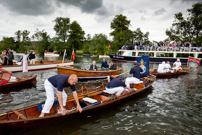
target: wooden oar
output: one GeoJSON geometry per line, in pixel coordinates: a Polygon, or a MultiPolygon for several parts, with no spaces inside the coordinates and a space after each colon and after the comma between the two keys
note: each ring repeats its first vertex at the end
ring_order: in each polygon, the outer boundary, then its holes
{"type": "Polygon", "coordinates": [[[115,77],[115,78],[119,76],[129,72],[130,70],[127,71],[118,75],[111,75],[111,77],[115,77]]]}

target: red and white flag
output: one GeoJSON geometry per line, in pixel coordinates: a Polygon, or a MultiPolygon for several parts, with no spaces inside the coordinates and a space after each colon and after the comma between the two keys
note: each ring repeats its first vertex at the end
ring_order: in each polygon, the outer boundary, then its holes
{"type": "Polygon", "coordinates": [[[74,61],[75,59],[75,55],[74,50],[73,48],[72,56],[73,56],[72,60],[74,61]]]}
{"type": "Polygon", "coordinates": [[[193,57],[189,57],[188,61],[187,66],[191,67],[196,68],[198,69],[200,65],[200,59],[198,59],[193,57]]]}
{"type": "Polygon", "coordinates": [[[110,44],[108,44],[108,47],[111,48],[110,44]]]}

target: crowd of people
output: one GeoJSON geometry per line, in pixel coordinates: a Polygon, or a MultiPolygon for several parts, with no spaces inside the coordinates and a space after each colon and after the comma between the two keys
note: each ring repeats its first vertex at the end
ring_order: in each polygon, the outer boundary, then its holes
{"type": "MultiPolygon", "coordinates": [[[[14,55],[11,49],[10,48],[8,49],[3,51],[1,55],[0,56],[0,65],[13,65],[14,55]]],[[[35,61],[36,57],[35,56],[35,52],[31,52],[28,56],[28,60],[30,60],[30,64],[35,64],[35,61]]],[[[20,60],[16,62],[17,65],[21,65],[22,64],[22,60],[23,58],[20,59],[20,60]]],[[[40,62],[43,63],[43,59],[41,57],[40,62]]],[[[27,52],[23,53],[26,54],[26,53],[27,52]]]]}
{"type": "MultiPolygon", "coordinates": [[[[101,69],[106,71],[110,70],[114,70],[118,69],[118,65],[117,67],[112,60],[110,63],[110,65],[108,65],[107,61],[105,59],[104,57],[101,65],[101,69]]],[[[96,61],[93,61],[92,66],[91,64],[89,70],[92,70],[97,71],[98,69],[96,65],[96,61]]]]}

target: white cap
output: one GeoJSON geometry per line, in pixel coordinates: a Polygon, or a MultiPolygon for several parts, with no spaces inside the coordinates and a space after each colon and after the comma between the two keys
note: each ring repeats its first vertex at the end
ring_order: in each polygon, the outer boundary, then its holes
{"type": "Polygon", "coordinates": [[[180,61],[179,57],[177,60],[178,61],[180,61]]]}

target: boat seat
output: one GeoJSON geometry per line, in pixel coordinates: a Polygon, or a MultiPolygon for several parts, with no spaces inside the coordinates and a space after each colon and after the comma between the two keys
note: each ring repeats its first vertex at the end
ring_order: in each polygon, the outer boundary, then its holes
{"type": "Polygon", "coordinates": [[[83,102],[87,102],[91,104],[98,102],[97,100],[87,97],[85,97],[84,99],[83,97],[83,102]]]}
{"type": "Polygon", "coordinates": [[[145,83],[142,81],[138,81],[136,82],[133,83],[136,84],[145,83]]]}
{"type": "Polygon", "coordinates": [[[8,72],[2,72],[2,74],[0,78],[0,84],[4,84],[7,83],[10,79],[12,75],[12,73],[8,72]]]}
{"type": "Polygon", "coordinates": [[[114,95],[116,93],[108,90],[103,90],[103,94],[108,93],[106,94],[114,95]]]}

